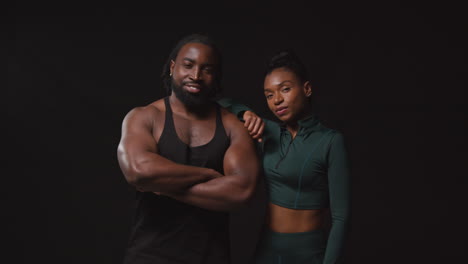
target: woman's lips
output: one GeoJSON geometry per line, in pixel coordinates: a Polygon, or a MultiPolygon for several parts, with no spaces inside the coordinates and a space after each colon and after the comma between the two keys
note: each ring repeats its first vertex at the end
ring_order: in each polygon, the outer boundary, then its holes
{"type": "Polygon", "coordinates": [[[277,108],[276,111],[275,111],[278,116],[283,116],[281,115],[287,114],[285,113],[289,110],[288,109],[287,107],[279,107],[281,108],[277,108]]]}

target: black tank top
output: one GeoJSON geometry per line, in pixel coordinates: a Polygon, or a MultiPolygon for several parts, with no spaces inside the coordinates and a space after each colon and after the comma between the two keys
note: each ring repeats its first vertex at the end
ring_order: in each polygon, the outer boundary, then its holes
{"type": "MultiPolygon", "coordinates": [[[[171,263],[209,264],[213,263],[220,264],[229,263],[229,217],[228,213],[207,210],[186,204],[165,196],[159,196],[150,192],[137,192],[137,204],[136,213],[124,262],[128,264],[162,264],[171,263]]],[[[164,98],[166,111],[164,128],[158,143],[159,155],[180,164],[211,168],[223,174],[223,161],[225,152],[230,143],[222,122],[219,106],[216,106],[216,128],[214,136],[210,142],[202,146],[190,147],[178,138],[174,125],[173,116],[168,97],[164,98]]]]}

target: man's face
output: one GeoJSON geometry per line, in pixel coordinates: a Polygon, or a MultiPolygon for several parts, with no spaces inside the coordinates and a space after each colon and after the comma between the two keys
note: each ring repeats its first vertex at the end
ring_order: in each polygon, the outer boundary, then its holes
{"type": "Polygon", "coordinates": [[[204,44],[198,43],[188,43],[181,48],[175,60],[171,62],[170,70],[172,74],[172,89],[178,99],[188,107],[200,107],[207,103],[215,94],[216,77],[218,66],[218,60],[214,50],[210,47],[204,44]]]}

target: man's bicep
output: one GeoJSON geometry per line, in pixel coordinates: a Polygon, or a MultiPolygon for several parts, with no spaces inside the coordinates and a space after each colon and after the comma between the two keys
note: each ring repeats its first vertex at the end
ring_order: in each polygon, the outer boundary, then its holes
{"type": "Polygon", "coordinates": [[[258,174],[260,166],[254,143],[250,136],[243,126],[241,124],[233,127],[230,134],[231,144],[226,153],[224,159],[224,172],[226,176],[233,175],[238,175],[247,180],[255,180],[258,174]]]}
{"type": "Polygon", "coordinates": [[[125,154],[125,156],[135,156],[140,155],[146,152],[157,153],[157,145],[153,136],[151,132],[153,130],[152,126],[151,117],[151,113],[147,113],[142,109],[133,109],[125,118],[123,122],[122,129],[122,135],[121,140],[119,144],[119,154],[125,154]]]}

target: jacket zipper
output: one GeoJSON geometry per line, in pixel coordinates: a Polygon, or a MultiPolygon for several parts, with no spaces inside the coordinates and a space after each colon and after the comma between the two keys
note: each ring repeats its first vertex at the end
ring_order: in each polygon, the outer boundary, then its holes
{"type": "Polygon", "coordinates": [[[275,167],[275,169],[279,169],[278,168],[280,164],[284,159],[288,153],[291,145],[294,139],[295,138],[291,139],[290,143],[289,143],[285,153],[277,163],[275,167]]]}

